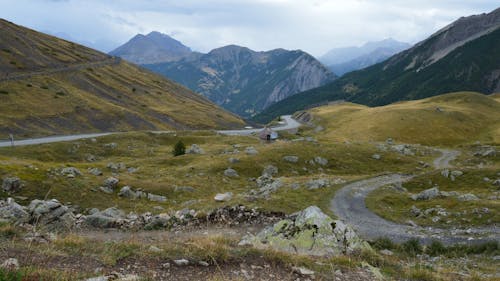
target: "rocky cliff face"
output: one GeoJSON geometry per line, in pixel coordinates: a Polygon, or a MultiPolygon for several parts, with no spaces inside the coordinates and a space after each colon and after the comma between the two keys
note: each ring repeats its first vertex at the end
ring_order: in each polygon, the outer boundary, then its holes
{"type": "Polygon", "coordinates": [[[124,59],[137,64],[147,64],[165,62],[178,60],[191,54],[192,53],[191,49],[185,46],[180,42],[167,35],[157,32],[152,32],[146,35],[139,34],[134,37],[125,44],[110,52],[109,55],[118,56],[124,59]]]}
{"type": "Polygon", "coordinates": [[[334,79],[335,75],[313,57],[303,51],[290,51],[279,49],[266,52],[256,52],[244,47],[232,45],[216,49],[204,55],[194,54],[179,61],[145,66],[150,69],[174,80],[190,88],[229,110],[246,117],[252,116],[272,104],[297,93],[326,84],[334,79]]]}

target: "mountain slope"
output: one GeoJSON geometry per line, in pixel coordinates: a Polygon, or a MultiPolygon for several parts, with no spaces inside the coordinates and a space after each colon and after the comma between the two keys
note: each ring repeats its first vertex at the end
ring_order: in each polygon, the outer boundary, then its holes
{"type": "Polygon", "coordinates": [[[0,20],[0,112],[0,137],[5,139],[7,134],[14,133],[17,137],[105,131],[144,130],[234,127],[244,125],[241,119],[219,108],[201,96],[160,76],[118,59],[82,46],[0,20]]]}
{"type": "Polygon", "coordinates": [[[178,60],[190,54],[191,53],[191,49],[185,46],[180,42],[167,35],[157,32],[152,32],[146,35],[138,34],[126,43],[112,51],[108,54],[115,56],[118,56],[128,61],[138,64],[148,64],[165,62],[178,60]]]}
{"type": "Polygon", "coordinates": [[[417,143],[429,145],[446,145],[462,143],[472,143],[477,141],[498,143],[500,139],[500,102],[492,97],[472,92],[462,92],[442,95],[415,101],[406,101],[379,107],[371,107],[350,103],[345,103],[318,107],[307,111],[312,115],[313,121],[316,125],[321,125],[325,129],[317,135],[318,139],[345,141],[384,141],[388,138],[393,138],[396,142],[411,143],[417,143]]]}
{"type": "Polygon", "coordinates": [[[317,104],[338,100],[345,100],[372,106],[377,105],[383,105],[402,100],[418,99],[456,91],[475,91],[487,94],[500,91],[500,48],[494,47],[500,45],[500,8],[490,13],[460,19],[411,48],[398,54],[383,62],[359,71],[351,72],[333,82],[322,87],[298,94],[270,107],[254,119],[262,122],[267,121],[281,114],[293,112],[317,104]]]}
{"type": "Polygon", "coordinates": [[[233,112],[245,117],[249,117],[274,103],[299,92],[320,86],[333,80],[335,76],[325,67],[314,58],[303,51],[288,51],[281,49],[264,52],[256,52],[244,47],[231,45],[213,50],[207,54],[194,54],[179,61],[144,66],[154,71],[172,79],[205,96],[216,103],[233,112]]]}

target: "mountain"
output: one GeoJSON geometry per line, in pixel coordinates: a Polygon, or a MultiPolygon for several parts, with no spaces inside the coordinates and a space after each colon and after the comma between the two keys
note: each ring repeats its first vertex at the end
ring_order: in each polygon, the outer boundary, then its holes
{"type": "Polygon", "coordinates": [[[370,106],[383,105],[398,101],[418,99],[455,91],[474,91],[486,94],[500,92],[500,48],[495,46],[500,46],[500,8],[489,13],[461,18],[440,30],[428,38],[409,49],[395,55],[383,62],[361,70],[349,73],[333,82],[318,88],[295,95],[269,107],[254,119],[262,122],[267,121],[283,113],[288,113],[316,105],[338,100],[345,100],[370,106]]]}
{"type": "Polygon", "coordinates": [[[167,35],[154,31],[146,35],[138,34],[126,43],[119,47],[109,53],[111,55],[120,57],[136,64],[149,64],[173,61],[178,60],[192,53],[191,49],[185,46],[180,42],[167,35]]]}
{"type": "Polygon", "coordinates": [[[382,61],[399,52],[409,48],[411,45],[407,43],[397,41],[391,38],[390,38],[374,42],[368,42],[359,47],[352,47],[336,48],[331,50],[319,58],[322,63],[326,65],[336,74],[340,76],[351,71],[361,69],[382,61]]]}
{"type": "Polygon", "coordinates": [[[158,64],[145,65],[146,68],[172,79],[177,82],[186,86],[196,92],[200,93],[219,105],[244,117],[250,117],[274,103],[297,93],[326,84],[335,78],[334,74],[313,57],[301,50],[291,51],[280,49],[264,52],[256,52],[244,47],[231,45],[212,50],[207,54],[194,53],[190,56],[178,61],[158,64]]]}
{"type": "Polygon", "coordinates": [[[218,107],[203,97],[158,75],[119,59],[80,45],[28,29],[0,19],[0,112],[0,138],[5,139],[9,133],[13,133],[18,137],[26,137],[57,134],[135,130],[162,130],[173,129],[239,127],[244,124],[242,120],[218,107]]]}

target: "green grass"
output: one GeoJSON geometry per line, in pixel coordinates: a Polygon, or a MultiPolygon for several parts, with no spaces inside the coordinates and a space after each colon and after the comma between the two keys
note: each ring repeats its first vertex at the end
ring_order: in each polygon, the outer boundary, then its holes
{"type": "Polygon", "coordinates": [[[464,175],[453,181],[442,176],[439,171],[434,172],[416,177],[402,186],[408,189],[409,193],[403,193],[397,192],[389,188],[382,188],[368,195],[366,202],[369,208],[379,215],[387,219],[403,223],[410,219],[422,226],[435,226],[444,227],[492,225],[500,223],[500,206],[498,200],[488,200],[495,190],[492,184],[483,180],[484,177],[497,178],[497,169],[485,169],[479,170],[475,169],[473,170],[464,170],[464,175]],[[437,185],[441,191],[456,191],[461,194],[472,193],[479,197],[481,200],[464,202],[452,197],[437,198],[430,200],[413,201],[410,196],[437,185]],[[441,220],[437,222],[433,222],[431,218],[437,215],[433,214],[423,217],[415,217],[410,212],[410,207],[413,205],[422,210],[439,207],[445,209],[450,214],[447,216],[441,216],[441,220]],[[482,211],[483,208],[488,208],[488,214],[482,211]],[[461,215],[457,215],[460,211],[461,215]]]}

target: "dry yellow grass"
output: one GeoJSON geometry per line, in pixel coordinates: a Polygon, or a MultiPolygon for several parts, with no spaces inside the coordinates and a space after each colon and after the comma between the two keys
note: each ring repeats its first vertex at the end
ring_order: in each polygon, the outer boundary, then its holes
{"type": "Polygon", "coordinates": [[[414,101],[407,101],[379,107],[372,108],[360,105],[348,103],[320,107],[311,110],[316,122],[327,129],[318,137],[323,140],[376,141],[383,141],[388,138],[392,138],[399,142],[410,143],[419,143],[429,145],[453,145],[463,143],[471,143],[476,141],[491,142],[496,143],[500,142],[500,104],[498,96],[487,96],[470,92],[460,92],[414,101]]]}

